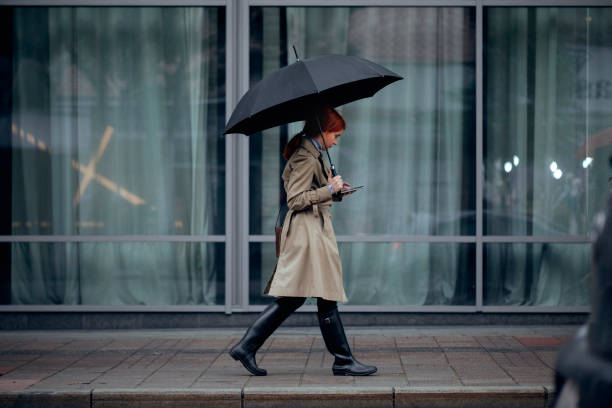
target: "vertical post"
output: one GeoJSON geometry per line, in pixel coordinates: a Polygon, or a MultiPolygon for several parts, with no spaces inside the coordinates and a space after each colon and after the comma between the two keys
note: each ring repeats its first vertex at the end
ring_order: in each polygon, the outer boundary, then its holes
{"type": "MultiPolygon", "coordinates": [[[[235,184],[237,188],[236,197],[238,203],[236,235],[237,233],[236,248],[237,261],[236,270],[236,275],[238,279],[236,287],[237,293],[236,299],[241,309],[247,309],[249,301],[249,201],[249,142],[247,137],[240,135],[236,135],[237,141],[237,161],[236,165],[237,175],[235,184]]],[[[237,87],[236,102],[246,93],[249,87],[249,38],[250,28],[249,1],[236,0],[237,25],[236,29],[237,37],[237,87]]]]}
{"type": "Polygon", "coordinates": [[[484,94],[483,39],[484,19],[483,0],[478,0],[476,6],[476,310],[480,312],[483,308],[483,260],[484,255],[483,248],[483,187],[484,183],[483,164],[483,102],[484,94]]]}
{"type": "MultiPolygon", "coordinates": [[[[256,182],[249,185],[248,196],[255,204],[248,209],[248,219],[249,229],[248,233],[262,233],[264,206],[258,204],[263,202],[264,192],[260,185],[265,168],[264,151],[264,132],[257,132],[248,137],[249,149],[249,158],[248,177],[256,182]]],[[[255,7],[249,10],[249,20],[254,26],[249,32],[249,80],[263,78],[264,74],[263,26],[264,12],[262,7],[255,7]]],[[[249,247],[248,268],[249,305],[254,299],[250,296],[251,288],[251,282],[261,282],[261,268],[250,268],[254,265],[261,265],[262,257],[262,250],[251,252],[249,247]]],[[[263,247],[261,243],[253,243],[249,242],[249,246],[263,247]]]]}
{"type": "MultiPolygon", "coordinates": [[[[230,315],[232,311],[233,295],[233,287],[235,268],[235,216],[234,183],[235,177],[234,173],[235,163],[235,135],[226,135],[225,140],[225,248],[225,313],[230,315]]],[[[236,57],[236,40],[235,36],[236,28],[236,0],[227,0],[226,5],[226,69],[225,74],[226,90],[225,94],[226,100],[225,119],[229,120],[232,110],[236,103],[235,97],[236,89],[235,61],[236,57]]]]}
{"type": "MultiPolygon", "coordinates": [[[[0,117],[6,118],[0,122],[0,190],[7,199],[3,199],[0,203],[0,235],[12,235],[12,204],[11,200],[12,188],[12,142],[18,131],[17,127],[12,127],[12,79],[13,70],[12,66],[13,58],[13,9],[7,7],[4,12],[0,14],[0,32],[4,40],[0,42],[0,89],[5,90],[7,97],[0,99],[0,117]]],[[[0,243],[0,263],[3,267],[0,272],[0,304],[11,304],[11,250],[12,242],[0,243]]]]}
{"type": "MultiPolygon", "coordinates": [[[[533,163],[535,163],[535,139],[536,135],[535,128],[535,114],[536,74],[535,64],[536,62],[536,21],[537,17],[535,8],[528,6],[527,11],[527,121],[527,135],[526,162],[527,182],[525,212],[527,214],[534,214],[534,207],[535,171],[533,163]]],[[[525,285],[524,290],[524,300],[532,299],[531,293],[534,281],[534,243],[526,243],[525,285]]],[[[526,234],[529,238],[533,236],[533,218],[527,220],[526,227],[526,234]]]]}

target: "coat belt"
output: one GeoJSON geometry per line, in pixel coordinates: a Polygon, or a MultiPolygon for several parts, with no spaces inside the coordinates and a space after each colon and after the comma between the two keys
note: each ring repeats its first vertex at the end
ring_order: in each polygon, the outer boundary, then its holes
{"type": "Polygon", "coordinates": [[[313,212],[315,216],[315,217],[319,217],[319,211],[318,204],[313,204],[312,206],[313,212]]]}

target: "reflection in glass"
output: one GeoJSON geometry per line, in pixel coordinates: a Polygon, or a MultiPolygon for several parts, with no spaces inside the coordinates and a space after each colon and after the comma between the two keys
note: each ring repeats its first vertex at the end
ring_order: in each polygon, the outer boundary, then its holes
{"type": "Polygon", "coordinates": [[[200,235],[224,233],[224,139],[221,135],[225,112],[225,12],[223,7],[189,8],[159,7],[93,7],[5,8],[1,10],[13,30],[0,40],[10,52],[8,70],[13,74],[4,78],[0,92],[4,101],[11,101],[1,112],[3,128],[11,142],[11,166],[2,168],[2,177],[12,180],[10,190],[5,195],[12,197],[12,207],[6,216],[11,216],[10,235],[79,234],[169,234],[200,235]]]}
{"type": "Polygon", "coordinates": [[[484,304],[490,306],[508,306],[517,305],[540,306],[587,306],[590,287],[591,244],[515,243],[495,243],[484,245],[484,304]]]}
{"type": "MultiPolygon", "coordinates": [[[[387,243],[339,243],[339,250],[343,267],[343,281],[349,305],[475,305],[475,245],[468,243],[419,243],[389,242],[387,243]]],[[[276,263],[274,243],[251,243],[249,256],[250,262],[250,304],[267,304],[272,297],[261,295],[276,263]]]]}
{"type": "Polygon", "coordinates": [[[601,206],[610,185],[608,179],[612,174],[609,160],[612,153],[612,33],[610,27],[612,8],[504,8],[485,8],[484,37],[485,96],[484,149],[484,233],[492,235],[588,235],[594,215],[601,206]]]}
{"type": "Polygon", "coordinates": [[[10,278],[4,281],[10,284],[10,298],[1,298],[1,303],[19,305],[206,305],[223,304],[225,291],[224,274],[225,260],[223,243],[136,243],[96,243],[2,243],[2,276],[10,278]],[[4,250],[10,245],[10,251],[4,250]]]}
{"type": "MultiPolygon", "coordinates": [[[[475,187],[475,60],[474,41],[475,21],[474,8],[310,7],[250,7],[250,79],[253,84],[272,71],[296,61],[291,47],[294,43],[303,59],[333,52],[372,59],[406,78],[386,88],[373,97],[346,105],[340,110],[348,125],[337,147],[330,152],[339,172],[347,182],[367,187],[332,208],[336,235],[363,234],[474,235],[475,187]]],[[[287,140],[301,129],[301,122],[250,135],[250,234],[273,234],[282,188],[280,175],[284,167],[281,152],[287,140]]],[[[367,258],[380,247],[369,246],[360,256],[367,258]]]]}

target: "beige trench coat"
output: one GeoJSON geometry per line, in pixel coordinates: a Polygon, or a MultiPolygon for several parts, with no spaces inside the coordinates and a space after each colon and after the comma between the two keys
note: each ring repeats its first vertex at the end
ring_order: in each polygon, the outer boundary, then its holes
{"type": "Polygon", "coordinates": [[[321,297],[328,300],[347,302],[342,280],[342,268],[335,235],[331,221],[330,208],[332,204],[332,196],[327,184],[327,168],[321,155],[309,139],[303,138],[300,145],[292,155],[287,163],[282,175],[289,208],[282,228],[280,253],[275,270],[268,282],[264,293],[272,296],[321,297]]]}

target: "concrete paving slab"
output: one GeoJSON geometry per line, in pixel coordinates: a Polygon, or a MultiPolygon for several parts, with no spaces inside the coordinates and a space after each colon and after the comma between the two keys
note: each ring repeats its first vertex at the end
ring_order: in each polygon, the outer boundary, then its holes
{"type": "Polygon", "coordinates": [[[244,408],[257,408],[261,407],[270,408],[285,408],[289,406],[296,408],[377,408],[393,408],[393,387],[361,387],[357,388],[335,387],[285,387],[281,388],[273,387],[253,387],[244,390],[244,408]]]}
{"type": "Polygon", "coordinates": [[[449,363],[447,356],[443,351],[439,350],[433,351],[416,351],[410,352],[404,351],[400,353],[400,357],[402,364],[407,365],[417,365],[421,364],[434,365],[447,366],[449,363]]]}
{"type": "Polygon", "coordinates": [[[76,390],[66,391],[41,390],[39,391],[31,391],[26,393],[20,392],[10,392],[4,391],[0,393],[0,408],[10,407],[13,408],[91,408],[91,392],[87,390],[83,391],[76,390]]]}
{"type": "Polygon", "coordinates": [[[552,399],[554,367],[557,350],[579,327],[524,327],[346,328],[355,358],[364,363],[377,365],[378,373],[368,377],[332,376],[333,356],[326,350],[318,328],[280,328],[257,353],[258,364],[268,370],[269,376],[253,377],[226,352],[242,337],[244,330],[230,329],[155,331],[131,330],[96,331],[0,332],[0,400],[4,406],[13,406],[16,397],[35,405],[47,398],[50,404],[68,400],[63,406],[78,406],[89,393],[100,397],[82,406],[217,406],[275,406],[357,406],[355,401],[366,401],[369,406],[414,406],[470,407],[489,406],[543,406],[541,402],[552,399]],[[215,390],[230,390],[233,397],[212,397],[215,390]],[[312,394],[324,389],[320,398],[312,394]],[[159,390],[171,390],[165,396],[159,390]]]}
{"type": "Polygon", "coordinates": [[[241,408],[241,390],[231,389],[201,390],[169,389],[144,389],[140,390],[128,389],[102,390],[94,389],[92,393],[92,408],[119,408],[123,407],[130,408],[134,407],[145,408],[169,407],[176,408],[190,408],[195,406],[204,407],[227,408],[241,408]]]}
{"type": "Polygon", "coordinates": [[[399,387],[395,389],[395,408],[455,408],[459,407],[466,408],[488,408],[492,407],[501,408],[544,408],[546,404],[546,390],[542,387],[434,387],[399,387]]]}

